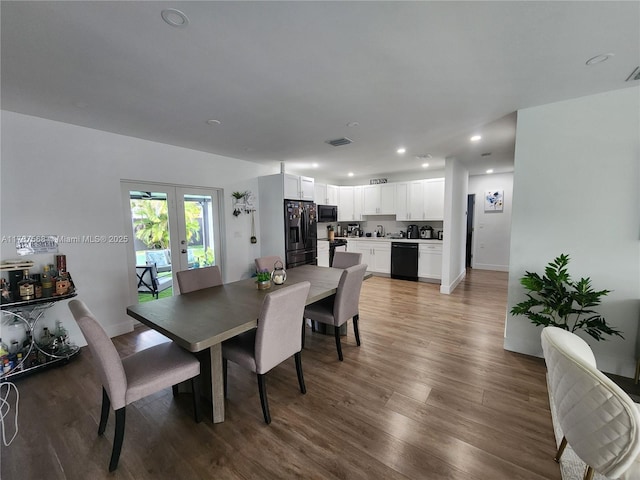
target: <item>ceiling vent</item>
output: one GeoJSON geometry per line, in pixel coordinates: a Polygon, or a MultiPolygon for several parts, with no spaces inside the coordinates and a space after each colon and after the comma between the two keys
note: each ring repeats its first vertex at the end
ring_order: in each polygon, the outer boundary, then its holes
{"type": "Polygon", "coordinates": [[[347,145],[353,143],[352,140],[349,139],[345,137],[341,138],[326,141],[326,143],[327,143],[335,147],[340,146],[347,145]]]}
{"type": "Polygon", "coordinates": [[[626,80],[627,81],[629,81],[640,80],[640,66],[639,66],[637,67],[636,67],[626,80]]]}

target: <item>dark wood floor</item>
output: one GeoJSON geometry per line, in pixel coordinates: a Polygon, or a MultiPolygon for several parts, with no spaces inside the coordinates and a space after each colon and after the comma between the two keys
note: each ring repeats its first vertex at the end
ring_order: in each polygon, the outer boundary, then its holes
{"type": "MultiPolygon", "coordinates": [[[[364,283],[360,306],[362,347],[356,347],[352,328],[343,343],[345,362],[338,362],[333,337],[307,331],[303,363],[308,394],[299,394],[293,358],[268,373],[267,385],[273,421],[268,427],[263,422],[255,376],[230,363],[226,422],[213,425],[210,417],[195,425],[188,393],[174,399],[169,388],[128,407],[124,447],[117,472],[107,474],[114,424],[113,412],[104,438],[96,435],[102,393],[86,350],[68,365],[17,381],[20,392],[19,435],[10,447],[2,447],[1,475],[3,479],[230,479],[368,479],[560,480],[559,466],[552,460],[555,449],[542,360],[508,352],[503,349],[507,273],[473,271],[452,295],[439,295],[439,286],[374,277],[364,283]]],[[[163,336],[139,327],[135,332],[113,339],[123,356],[163,340],[163,336]]]]}

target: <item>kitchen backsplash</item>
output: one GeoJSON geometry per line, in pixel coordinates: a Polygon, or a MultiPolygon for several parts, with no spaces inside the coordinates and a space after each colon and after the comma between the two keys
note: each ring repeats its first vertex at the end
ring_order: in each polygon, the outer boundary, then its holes
{"type": "Polygon", "coordinates": [[[336,226],[339,224],[346,230],[347,225],[351,223],[359,225],[364,234],[369,233],[374,234],[378,225],[383,227],[385,235],[388,234],[398,233],[402,231],[406,232],[408,225],[415,224],[420,227],[430,225],[436,233],[439,230],[443,230],[443,221],[396,221],[394,215],[382,215],[374,217],[376,218],[361,221],[345,222],[318,223],[317,231],[319,239],[327,239],[327,226],[332,225],[336,231],[336,226]]]}

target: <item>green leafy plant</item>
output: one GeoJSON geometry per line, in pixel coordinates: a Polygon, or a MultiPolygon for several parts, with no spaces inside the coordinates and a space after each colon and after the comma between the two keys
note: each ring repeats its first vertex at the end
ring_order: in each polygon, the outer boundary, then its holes
{"type": "MultiPolygon", "coordinates": [[[[160,249],[165,249],[169,248],[169,235],[168,206],[166,200],[145,200],[131,200],[131,206],[136,237],[145,243],[149,248],[160,249]]],[[[184,206],[185,210],[186,231],[187,241],[198,240],[200,235],[200,225],[198,220],[202,215],[202,208],[197,202],[185,202],[184,206]]]]}
{"type": "Polygon", "coordinates": [[[271,277],[271,276],[270,272],[266,269],[264,269],[257,272],[257,281],[260,282],[270,281],[271,277]]]}
{"type": "Polygon", "coordinates": [[[577,281],[573,281],[568,273],[567,266],[570,259],[568,255],[561,254],[546,266],[545,273],[542,277],[538,274],[527,271],[525,276],[520,279],[520,283],[527,291],[527,300],[515,305],[511,311],[511,315],[523,315],[536,325],[559,327],[572,332],[583,330],[596,340],[603,340],[605,335],[615,335],[624,338],[621,332],[607,324],[605,319],[591,308],[601,304],[601,297],[606,296],[611,290],[603,290],[597,291],[592,288],[590,278],[582,278],[577,281]]]}

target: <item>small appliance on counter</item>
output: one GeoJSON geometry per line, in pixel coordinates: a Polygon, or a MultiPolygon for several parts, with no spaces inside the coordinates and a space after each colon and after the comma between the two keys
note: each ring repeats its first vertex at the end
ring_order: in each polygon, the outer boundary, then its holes
{"type": "Polygon", "coordinates": [[[347,236],[353,237],[357,237],[360,236],[360,225],[358,224],[348,224],[347,229],[347,236]]]}
{"type": "Polygon", "coordinates": [[[437,232],[437,236],[438,240],[443,240],[443,232],[444,231],[440,230],[437,232]]]}
{"type": "Polygon", "coordinates": [[[375,237],[384,237],[384,229],[382,225],[377,225],[375,233],[376,233],[375,237]]]}
{"type": "Polygon", "coordinates": [[[420,230],[420,238],[423,239],[429,239],[433,238],[433,228],[430,226],[423,226],[420,230]]]}
{"type": "Polygon", "coordinates": [[[420,237],[420,231],[418,225],[412,224],[407,227],[407,238],[412,239],[419,239],[420,237]]]}

